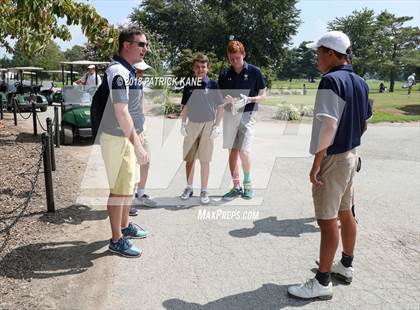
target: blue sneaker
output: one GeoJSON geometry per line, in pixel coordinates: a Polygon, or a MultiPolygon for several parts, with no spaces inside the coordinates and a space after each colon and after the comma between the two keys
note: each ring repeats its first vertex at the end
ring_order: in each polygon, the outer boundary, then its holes
{"type": "Polygon", "coordinates": [[[111,238],[109,245],[109,251],[115,253],[116,253],[122,256],[132,258],[136,257],[140,257],[142,253],[142,251],[130,243],[127,239],[123,237],[116,242],[113,242],[111,238]]]}
{"type": "Polygon", "coordinates": [[[128,227],[125,228],[121,230],[122,233],[124,237],[131,238],[136,238],[140,239],[145,238],[148,234],[149,233],[136,224],[134,224],[130,222],[128,226],[128,227]]]}

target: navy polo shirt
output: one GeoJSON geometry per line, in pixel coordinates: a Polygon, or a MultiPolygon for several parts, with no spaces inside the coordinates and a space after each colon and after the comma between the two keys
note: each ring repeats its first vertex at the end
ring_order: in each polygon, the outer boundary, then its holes
{"type": "Polygon", "coordinates": [[[217,82],[206,77],[201,80],[201,83],[198,85],[185,85],[184,87],[181,105],[187,105],[188,107],[187,115],[189,120],[193,122],[201,122],[214,121],[216,113],[217,106],[223,104],[223,98],[219,89],[217,82]]]}
{"type": "MultiPolygon", "coordinates": [[[[223,96],[229,95],[235,98],[240,98],[240,94],[242,94],[251,97],[258,96],[260,90],[266,88],[266,83],[261,70],[257,67],[246,62],[245,62],[242,70],[238,75],[232,66],[229,68],[222,71],[219,76],[218,82],[219,86],[222,90],[223,96]]],[[[251,102],[246,105],[243,109],[244,112],[258,110],[258,106],[255,102],[251,102]]]]}
{"type": "Polygon", "coordinates": [[[116,118],[114,113],[113,104],[120,103],[128,105],[128,110],[137,133],[142,133],[145,120],[145,118],[141,108],[143,93],[143,86],[140,80],[136,80],[136,74],[135,70],[125,59],[118,55],[115,55],[112,62],[106,70],[107,84],[110,91],[107,106],[102,119],[101,125],[104,131],[109,134],[119,136],[125,136],[125,135],[116,118]]]}
{"type": "MultiPolygon", "coordinates": [[[[368,99],[368,94],[369,90],[367,84],[362,78],[355,74],[351,65],[341,65],[333,68],[323,76],[320,82],[314,112],[314,130],[317,120],[321,116],[326,116],[338,120],[338,126],[333,143],[327,148],[327,155],[337,154],[346,152],[360,145],[363,132],[366,122],[372,115],[372,111],[368,99]],[[324,96],[318,96],[321,93],[328,93],[329,90],[332,95],[324,96]]],[[[311,153],[316,152],[312,150],[311,153]]]]}

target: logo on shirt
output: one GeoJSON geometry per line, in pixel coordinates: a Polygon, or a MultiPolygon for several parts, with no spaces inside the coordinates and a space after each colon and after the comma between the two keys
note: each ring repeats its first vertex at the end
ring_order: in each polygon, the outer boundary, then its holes
{"type": "Polygon", "coordinates": [[[118,87],[119,86],[123,86],[124,84],[124,79],[120,76],[119,76],[116,81],[118,87]]]}
{"type": "Polygon", "coordinates": [[[244,74],[244,80],[248,80],[248,74],[244,74]]]}

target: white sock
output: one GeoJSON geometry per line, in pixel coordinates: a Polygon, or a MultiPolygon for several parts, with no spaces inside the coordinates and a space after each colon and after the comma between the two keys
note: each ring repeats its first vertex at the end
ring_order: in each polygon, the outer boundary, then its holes
{"type": "Polygon", "coordinates": [[[137,197],[139,197],[139,198],[143,196],[144,194],[144,189],[142,189],[138,188],[137,191],[137,197]]]}
{"type": "Polygon", "coordinates": [[[207,192],[207,188],[202,188],[201,191],[203,192],[207,192]]]}
{"type": "Polygon", "coordinates": [[[187,188],[192,190],[193,189],[192,185],[188,185],[187,183],[187,188]]]}

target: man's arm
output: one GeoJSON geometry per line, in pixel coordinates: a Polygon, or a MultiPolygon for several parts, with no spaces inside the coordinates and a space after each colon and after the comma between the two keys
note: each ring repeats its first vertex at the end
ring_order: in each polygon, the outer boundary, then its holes
{"type": "Polygon", "coordinates": [[[141,141],[136,132],[132,118],[128,110],[128,104],[122,103],[115,103],[114,106],[114,110],[117,121],[122,130],[124,134],[129,140],[133,144],[135,152],[136,152],[136,156],[139,160],[141,164],[148,162],[147,154],[142,145],[141,141]]]}
{"type": "Polygon", "coordinates": [[[86,83],[86,74],[84,75],[78,80],[73,83],[76,83],[78,85],[83,84],[81,85],[85,85],[86,83]]]}
{"type": "Polygon", "coordinates": [[[187,117],[187,113],[188,109],[187,105],[183,105],[183,107],[180,115],[182,120],[182,123],[186,123],[187,117]]]}
{"type": "Polygon", "coordinates": [[[260,103],[262,101],[266,98],[267,91],[265,90],[268,88],[263,88],[265,89],[260,89],[258,95],[259,96],[250,97],[251,101],[252,102],[256,102],[260,103]]]}
{"type": "Polygon", "coordinates": [[[320,165],[322,160],[326,153],[327,149],[332,143],[336,133],[337,127],[337,120],[331,117],[326,116],[322,116],[322,121],[321,126],[319,134],[319,142],[313,163],[312,168],[310,172],[310,180],[313,185],[318,186],[323,184],[318,175],[320,170],[320,165]]]}
{"type": "Polygon", "coordinates": [[[223,117],[224,109],[223,110],[223,105],[219,105],[217,108],[216,114],[215,125],[215,126],[220,127],[221,122],[223,117]]]}
{"type": "Polygon", "coordinates": [[[310,173],[310,181],[314,186],[318,186],[323,185],[323,182],[319,179],[320,165],[323,158],[324,157],[327,150],[327,148],[326,148],[315,154],[315,155],[312,167],[310,173]]]}

